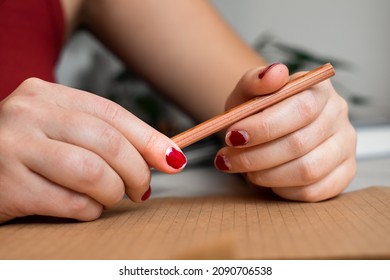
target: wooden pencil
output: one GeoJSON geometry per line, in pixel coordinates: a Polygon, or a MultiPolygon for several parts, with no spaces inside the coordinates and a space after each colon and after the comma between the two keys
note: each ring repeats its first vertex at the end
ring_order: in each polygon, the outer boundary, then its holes
{"type": "Polygon", "coordinates": [[[334,69],[330,63],[327,63],[291,80],[284,86],[276,92],[266,95],[256,97],[233,108],[220,115],[214,117],[187,130],[171,138],[180,148],[184,148],[231,125],[238,121],[263,110],[275,104],[304,90],[333,76],[335,73],[334,69]]]}

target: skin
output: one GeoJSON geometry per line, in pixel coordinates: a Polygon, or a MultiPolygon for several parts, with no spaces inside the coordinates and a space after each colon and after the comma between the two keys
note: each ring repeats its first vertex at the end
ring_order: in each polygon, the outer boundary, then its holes
{"type": "MultiPolygon", "coordinates": [[[[172,147],[179,150],[175,143],[115,103],[90,93],[32,78],[22,83],[11,95],[0,103],[0,223],[17,217],[35,214],[74,218],[83,221],[99,218],[103,209],[111,207],[121,200],[125,193],[135,202],[140,202],[149,188],[152,167],[166,173],[174,173],[182,171],[169,165],[166,159],[166,151],[172,147]]],[[[79,23],[85,25],[122,60],[145,77],[196,119],[202,121],[256,96],[273,92],[285,84],[290,78],[287,68],[281,64],[274,65],[260,80],[258,76],[267,64],[262,58],[240,40],[206,1],[166,0],[163,5],[158,1],[97,0],[91,1],[72,0],[63,2],[68,37],[79,23]]],[[[287,199],[307,201],[318,201],[335,196],[348,186],[355,172],[355,132],[348,119],[348,108],[345,102],[335,91],[329,80],[260,113],[247,118],[229,127],[226,132],[245,131],[248,138],[245,145],[233,148],[227,136],[227,145],[217,153],[226,159],[230,173],[243,173],[250,184],[272,188],[275,193],[287,199]]]]}
{"type": "MultiPolygon", "coordinates": [[[[259,186],[270,187],[276,194],[287,199],[313,202],[327,199],[338,195],[350,182],[355,174],[356,166],[355,152],[356,148],[356,133],[348,119],[348,105],[336,92],[329,80],[317,85],[293,97],[283,101],[259,113],[249,117],[231,126],[227,131],[227,135],[232,131],[245,131],[249,137],[245,145],[232,148],[228,138],[226,143],[231,146],[223,148],[217,154],[224,156],[230,168],[229,172],[241,172],[245,174],[249,182],[259,186]]],[[[284,65],[277,65],[268,71],[262,80],[256,80],[257,70],[247,72],[240,81],[227,102],[227,109],[248,98],[271,92],[268,87],[277,86],[276,81],[282,82],[283,78],[287,80],[287,70],[284,65]]]]}

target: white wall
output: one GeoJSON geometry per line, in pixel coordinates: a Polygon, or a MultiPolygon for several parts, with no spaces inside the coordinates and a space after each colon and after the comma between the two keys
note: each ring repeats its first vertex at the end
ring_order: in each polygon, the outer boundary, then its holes
{"type": "Polygon", "coordinates": [[[372,122],[385,120],[390,123],[390,89],[389,66],[390,38],[389,34],[390,22],[390,0],[326,0],[320,1],[298,0],[241,0],[211,0],[231,24],[249,44],[253,44],[259,36],[265,32],[271,33],[279,41],[294,46],[301,47],[318,54],[348,61],[353,67],[351,71],[338,71],[334,80],[347,87],[348,91],[363,97],[370,97],[371,106],[352,106],[351,110],[357,121],[361,122],[367,119],[372,122]]]}

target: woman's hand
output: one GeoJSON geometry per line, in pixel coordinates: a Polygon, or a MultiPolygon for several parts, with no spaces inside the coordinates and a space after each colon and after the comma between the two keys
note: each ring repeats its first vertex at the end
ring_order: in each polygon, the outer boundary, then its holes
{"type": "MultiPolygon", "coordinates": [[[[236,123],[227,129],[226,138],[227,147],[222,148],[217,154],[215,164],[218,169],[233,173],[244,173],[249,181],[256,185],[272,188],[275,193],[282,197],[293,200],[308,201],[318,201],[330,198],[337,195],[346,188],[354,176],[356,167],[355,157],[356,141],[356,134],[348,118],[348,105],[336,92],[328,80],[305,91],[287,99],[261,112],[236,123]]],[[[243,76],[228,99],[226,105],[228,109],[256,96],[271,93],[283,86],[290,78],[286,66],[282,64],[273,64],[267,67],[250,71],[243,76]]]]}
{"type": "Polygon", "coordinates": [[[146,200],[150,194],[150,167],[169,173],[176,173],[184,167],[186,159],[175,143],[146,124],[115,103],[86,92],[32,78],[24,82],[7,98],[0,103],[0,223],[17,217],[35,214],[73,218],[83,221],[97,219],[105,207],[111,207],[123,198],[125,193],[135,202],[146,200]]]}

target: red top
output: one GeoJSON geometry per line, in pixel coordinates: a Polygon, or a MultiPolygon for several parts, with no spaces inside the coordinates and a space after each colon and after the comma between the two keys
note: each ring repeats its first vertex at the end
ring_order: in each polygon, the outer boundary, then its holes
{"type": "Polygon", "coordinates": [[[21,82],[30,77],[37,77],[49,81],[55,81],[54,74],[54,70],[64,41],[65,31],[65,27],[61,4],[59,0],[0,0],[0,101],[12,92],[21,82]]]}

